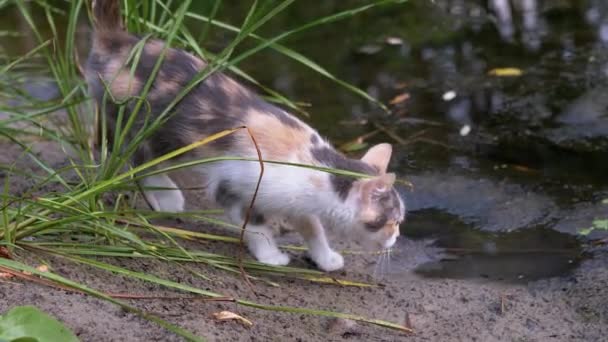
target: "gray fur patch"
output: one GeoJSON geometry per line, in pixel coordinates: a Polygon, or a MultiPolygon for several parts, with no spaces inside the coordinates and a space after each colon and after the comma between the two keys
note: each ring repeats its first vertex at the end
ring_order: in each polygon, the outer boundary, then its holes
{"type": "Polygon", "coordinates": [[[233,192],[231,188],[228,180],[222,180],[218,185],[215,194],[215,201],[223,207],[229,207],[240,199],[239,195],[233,192]]]}
{"type": "MultiPolygon", "coordinates": [[[[250,218],[249,222],[254,225],[263,225],[266,223],[266,219],[264,215],[254,209],[250,214],[250,218]]],[[[245,217],[248,208],[244,208],[246,209],[243,209],[243,217],[245,217]]]]}
{"type": "MultiPolygon", "coordinates": [[[[311,149],[312,156],[320,163],[329,167],[344,170],[371,175],[377,174],[377,172],[374,168],[359,160],[348,158],[331,148],[324,146],[311,149]]],[[[336,175],[332,175],[331,180],[332,186],[335,192],[339,195],[342,200],[345,200],[356,178],[352,177],[336,175]]]]}

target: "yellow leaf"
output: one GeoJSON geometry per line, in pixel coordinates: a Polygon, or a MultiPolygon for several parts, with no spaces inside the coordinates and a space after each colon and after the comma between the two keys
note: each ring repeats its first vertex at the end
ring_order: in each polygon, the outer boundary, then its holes
{"type": "Polygon", "coordinates": [[[215,313],[213,314],[214,318],[221,321],[230,320],[236,320],[240,322],[244,325],[250,327],[254,324],[249,320],[239,315],[229,311],[220,311],[222,312],[215,313]]]}
{"type": "Polygon", "coordinates": [[[523,75],[523,71],[521,69],[517,68],[496,68],[489,71],[488,74],[493,76],[504,77],[512,77],[519,76],[523,75]]]}
{"type": "Polygon", "coordinates": [[[401,94],[396,96],[389,102],[391,105],[395,105],[405,101],[409,99],[410,95],[407,93],[403,93],[401,94]]]}

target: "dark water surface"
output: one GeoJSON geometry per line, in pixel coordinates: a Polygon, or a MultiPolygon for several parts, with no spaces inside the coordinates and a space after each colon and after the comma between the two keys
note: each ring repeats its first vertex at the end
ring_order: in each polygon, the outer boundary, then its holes
{"type": "MultiPolygon", "coordinates": [[[[503,1],[441,0],[416,2],[374,10],[336,24],[327,25],[290,38],[282,43],[314,60],[340,78],[355,85],[390,105],[390,114],[276,52],[264,51],[238,65],[258,80],[297,101],[309,103],[310,122],[339,146],[368,135],[359,142],[367,145],[387,140],[395,144],[395,155],[391,168],[414,184],[414,189],[402,189],[409,208],[408,222],[401,228],[407,239],[434,241],[434,246],[444,249],[449,256],[421,265],[417,272],[433,277],[482,278],[513,280],[530,280],[562,274],[576,266],[583,249],[577,231],[590,226],[594,218],[608,217],[608,206],[601,203],[608,193],[608,1],[526,0],[503,1]],[[522,75],[506,77],[492,76],[492,70],[508,68],[522,75]]],[[[297,2],[259,31],[266,38],[319,17],[366,3],[362,1],[297,2]]],[[[218,18],[238,25],[248,7],[245,2],[225,2],[218,18]]],[[[0,37],[3,54],[22,53],[32,47],[27,38],[0,37]]],[[[218,29],[212,31],[205,48],[218,52],[233,36],[218,29]]],[[[0,14],[0,30],[14,30],[24,25],[13,11],[6,10],[0,14]]],[[[195,2],[199,13],[208,13],[207,2],[195,2]]],[[[83,19],[82,44],[86,44],[86,23],[83,19]]],[[[604,237],[599,231],[590,238],[604,237]]],[[[194,33],[201,28],[192,24],[194,33]]]]}

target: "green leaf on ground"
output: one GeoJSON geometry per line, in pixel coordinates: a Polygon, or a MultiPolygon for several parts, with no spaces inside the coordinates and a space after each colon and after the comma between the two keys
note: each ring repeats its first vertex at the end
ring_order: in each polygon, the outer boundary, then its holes
{"type": "Polygon", "coordinates": [[[78,338],[64,325],[54,318],[33,306],[19,306],[12,309],[2,316],[0,316],[0,342],[54,342],[58,341],[67,342],[79,342],[78,338]]]}

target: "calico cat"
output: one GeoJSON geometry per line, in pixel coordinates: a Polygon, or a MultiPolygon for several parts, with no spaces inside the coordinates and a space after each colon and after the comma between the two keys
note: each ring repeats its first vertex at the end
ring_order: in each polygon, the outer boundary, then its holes
{"type": "MultiPolygon", "coordinates": [[[[246,126],[255,138],[262,154],[263,159],[328,167],[364,173],[370,178],[356,179],[305,168],[267,163],[245,238],[249,250],[259,262],[275,265],[287,265],[290,257],[277,247],[269,223],[274,218],[285,220],[299,232],[307,243],[309,256],[324,272],[343,268],[343,257],[331,248],[325,235],[325,227],[339,229],[345,236],[354,235],[367,245],[378,248],[389,248],[395,243],[405,212],[405,205],[393,186],[395,175],[386,171],[393,151],[390,144],[380,144],[370,148],[360,160],[348,158],[338,152],[312,128],[294,116],[269,103],[228,76],[215,72],[191,90],[173,109],[170,117],[154,134],[142,143],[134,155],[132,163],[137,165],[223,130],[246,126]]],[[[118,116],[115,101],[124,101],[139,95],[151,74],[165,43],[151,38],[146,41],[135,71],[131,73],[132,61],[128,56],[141,39],[125,31],[121,20],[119,0],[95,0],[93,4],[94,26],[92,47],[84,70],[90,93],[107,119],[110,137],[118,116]],[[106,91],[112,95],[103,97],[106,91]]],[[[227,218],[236,225],[241,225],[255,189],[260,170],[260,163],[245,161],[223,161],[194,167],[204,176],[207,191],[215,202],[225,209],[227,218]]],[[[182,49],[169,48],[146,99],[146,108],[139,112],[132,135],[146,123],[146,116],[157,117],[195,75],[206,66],[205,62],[182,49]]],[[[155,210],[171,212],[184,211],[184,196],[168,174],[159,174],[140,180],[146,199],[155,210]]],[[[257,153],[248,132],[241,130],[192,151],[189,157],[194,159],[218,156],[235,156],[257,159],[257,153]]]]}

